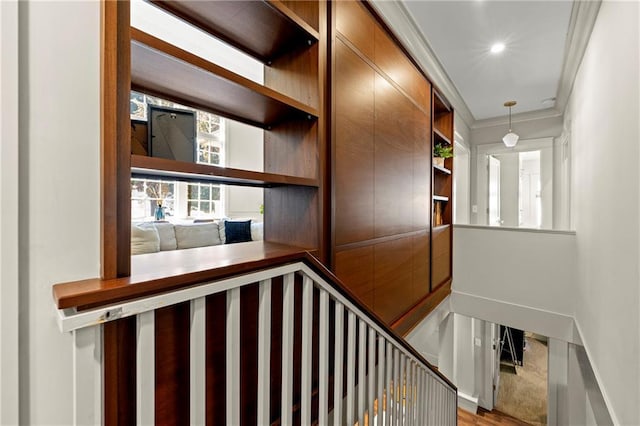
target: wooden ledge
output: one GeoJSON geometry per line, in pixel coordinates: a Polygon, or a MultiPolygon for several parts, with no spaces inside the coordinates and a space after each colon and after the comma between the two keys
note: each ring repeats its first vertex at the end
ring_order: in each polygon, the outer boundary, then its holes
{"type": "Polygon", "coordinates": [[[246,273],[272,265],[302,260],[306,257],[307,249],[270,242],[257,241],[252,242],[168,251],[132,256],[131,263],[131,276],[107,280],[96,278],[53,285],[53,295],[58,309],[74,308],[83,309],[111,304],[117,302],[161,293],[241,273],[246,273]]]}

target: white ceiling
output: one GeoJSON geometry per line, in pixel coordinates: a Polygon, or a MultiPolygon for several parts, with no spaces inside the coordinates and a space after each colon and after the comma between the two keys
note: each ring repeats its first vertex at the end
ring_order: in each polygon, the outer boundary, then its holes
{"type": "Polygon", "coordinates": [[[464,1],[432,1],[405,0],[405,5],[472,113],[476,121],[504,115],[509,111],[503,105],[506,100],[515,100],[519,103],[512,109],[514,114],[553,107],[554,103],[543,103],[542,101],[556,96],[564,59],[565,44],[573,2],[569,0],[543,1],[492,1],[486,0],[464,1]],[[490,53],[489,49],[495,42],[503,42],[507,48],[498,55],[490,53]]]}

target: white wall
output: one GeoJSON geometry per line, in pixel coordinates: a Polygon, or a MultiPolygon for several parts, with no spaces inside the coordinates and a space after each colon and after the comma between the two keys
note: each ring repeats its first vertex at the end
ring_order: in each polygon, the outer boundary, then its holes
{"type": "MultiPolygon", "coordinates": [[[[226,119],[226,132],[225,159],[227,167],[256,171],[264,171],[264,142],[262,129],[226,119]]],[[[260,213],[260,205],[264,203],[263,198],[264,189],[260,188],[233,186],[226,186],[226,215],[231,218],[249,218],[259,222],[263,222],[263,217],[260,213]]]]}
{"type": "Polygon", "coordinates": [[[2,169],[19,170],[19,220],[14,225],[19,233],[19,306],[20,312],[19,323],[14,325],[20,332],[20,356],[20,424],[49,425],[69,425],[72,420],[72,340],[70,334],[60,334],[50,288],[54,283],[99,276],[99,230],[100,62],[100,2],[20,2],[19,7],[19,62],[20,72],[19,127],[19,164],[10,164],[2,157],[2,169]]]}
{"type": "Polygon", "coordinates": [[[453,250],[455,254],[453,260],[452,311],[495,323],[507,325],[568,341],[573,341],[573,317],[576,286],[575,267],[576,235],[566,232],[455,225],[454,229],[453,250]]]}
{"type": "Polygon", "coordinates": [[[573,212],[577,247],[578,286],[576,294],[576,320],[581,332],[588,355],[609,406],[620,424],[640,424],[640,364],[637,357],[640,352],[640,303],[639,244],[640,190],[638,166],[640,161],[639,98],[639,7],[638,2],[615,2],[603,1],[587,49],[573,87],[567,117],[571,124],[573,212]]]}
{"type": "Polygon", "coordinates": [[[17,107],[19,101],[18,11],[18,2],[0,2],[0,86],[0,164],[0,341],[0,424],[10,425],[19,423],[19,334],[18,330],[19,306],[19,236],[18,231],[19,209],[18,169],[19,135],[19,117],[17,107]]]}

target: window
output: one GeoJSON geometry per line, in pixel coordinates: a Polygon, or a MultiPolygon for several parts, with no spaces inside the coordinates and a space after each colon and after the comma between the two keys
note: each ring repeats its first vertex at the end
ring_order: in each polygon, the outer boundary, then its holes
{"type": "MultiPolygon", "coordinates": [[[[224,186],[216,184],[196,183],[189,184],[172,180],[163,180],[131,178],[131,189],[132,220],[136,221],[153,220],[155,209],[158,204],[162,204],[167,219],[176,218],[209,218],[225,216],[224,205],[224,186]]],[[[197,135],[198,163],[225,166],[225,150],[226,120],[220,116],[180,105],[163,99],[132,91],[130,95],[130,116],[132,120],[148,121],[148,105],[151,104],[194,111],[197,113],[197,135]]]]}
{"type": "Polygon", "coordinates": [[[158,205],[162,205],[166,216],[175,216],[175,196],[177,183],[173,181],[168,181],[145,179],[131,178],[131,213],[132,219],[137,221],[148,220],[154,216],[155,210],[158,205]]]}
{"type": "Polygon", "coordinates": [[[196,218],[205,217],[220,217],[224,215],[219,213],[223,211],[223,204],[221,198],[221,189],[220,185],[200,183],[196,183],[194,184],[188,184],[187,212],[187,216],[196,218]]]}

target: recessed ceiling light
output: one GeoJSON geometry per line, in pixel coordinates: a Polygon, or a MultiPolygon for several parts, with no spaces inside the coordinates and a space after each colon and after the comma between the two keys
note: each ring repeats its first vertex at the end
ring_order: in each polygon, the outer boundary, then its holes
{"type": "Polygon", "coordinates": [[[505,48],[505,44],[503,43],[496,43],[492,45],[490,49],[491,53],[497,54],[498,53],[502,52],[505,48]]]}

